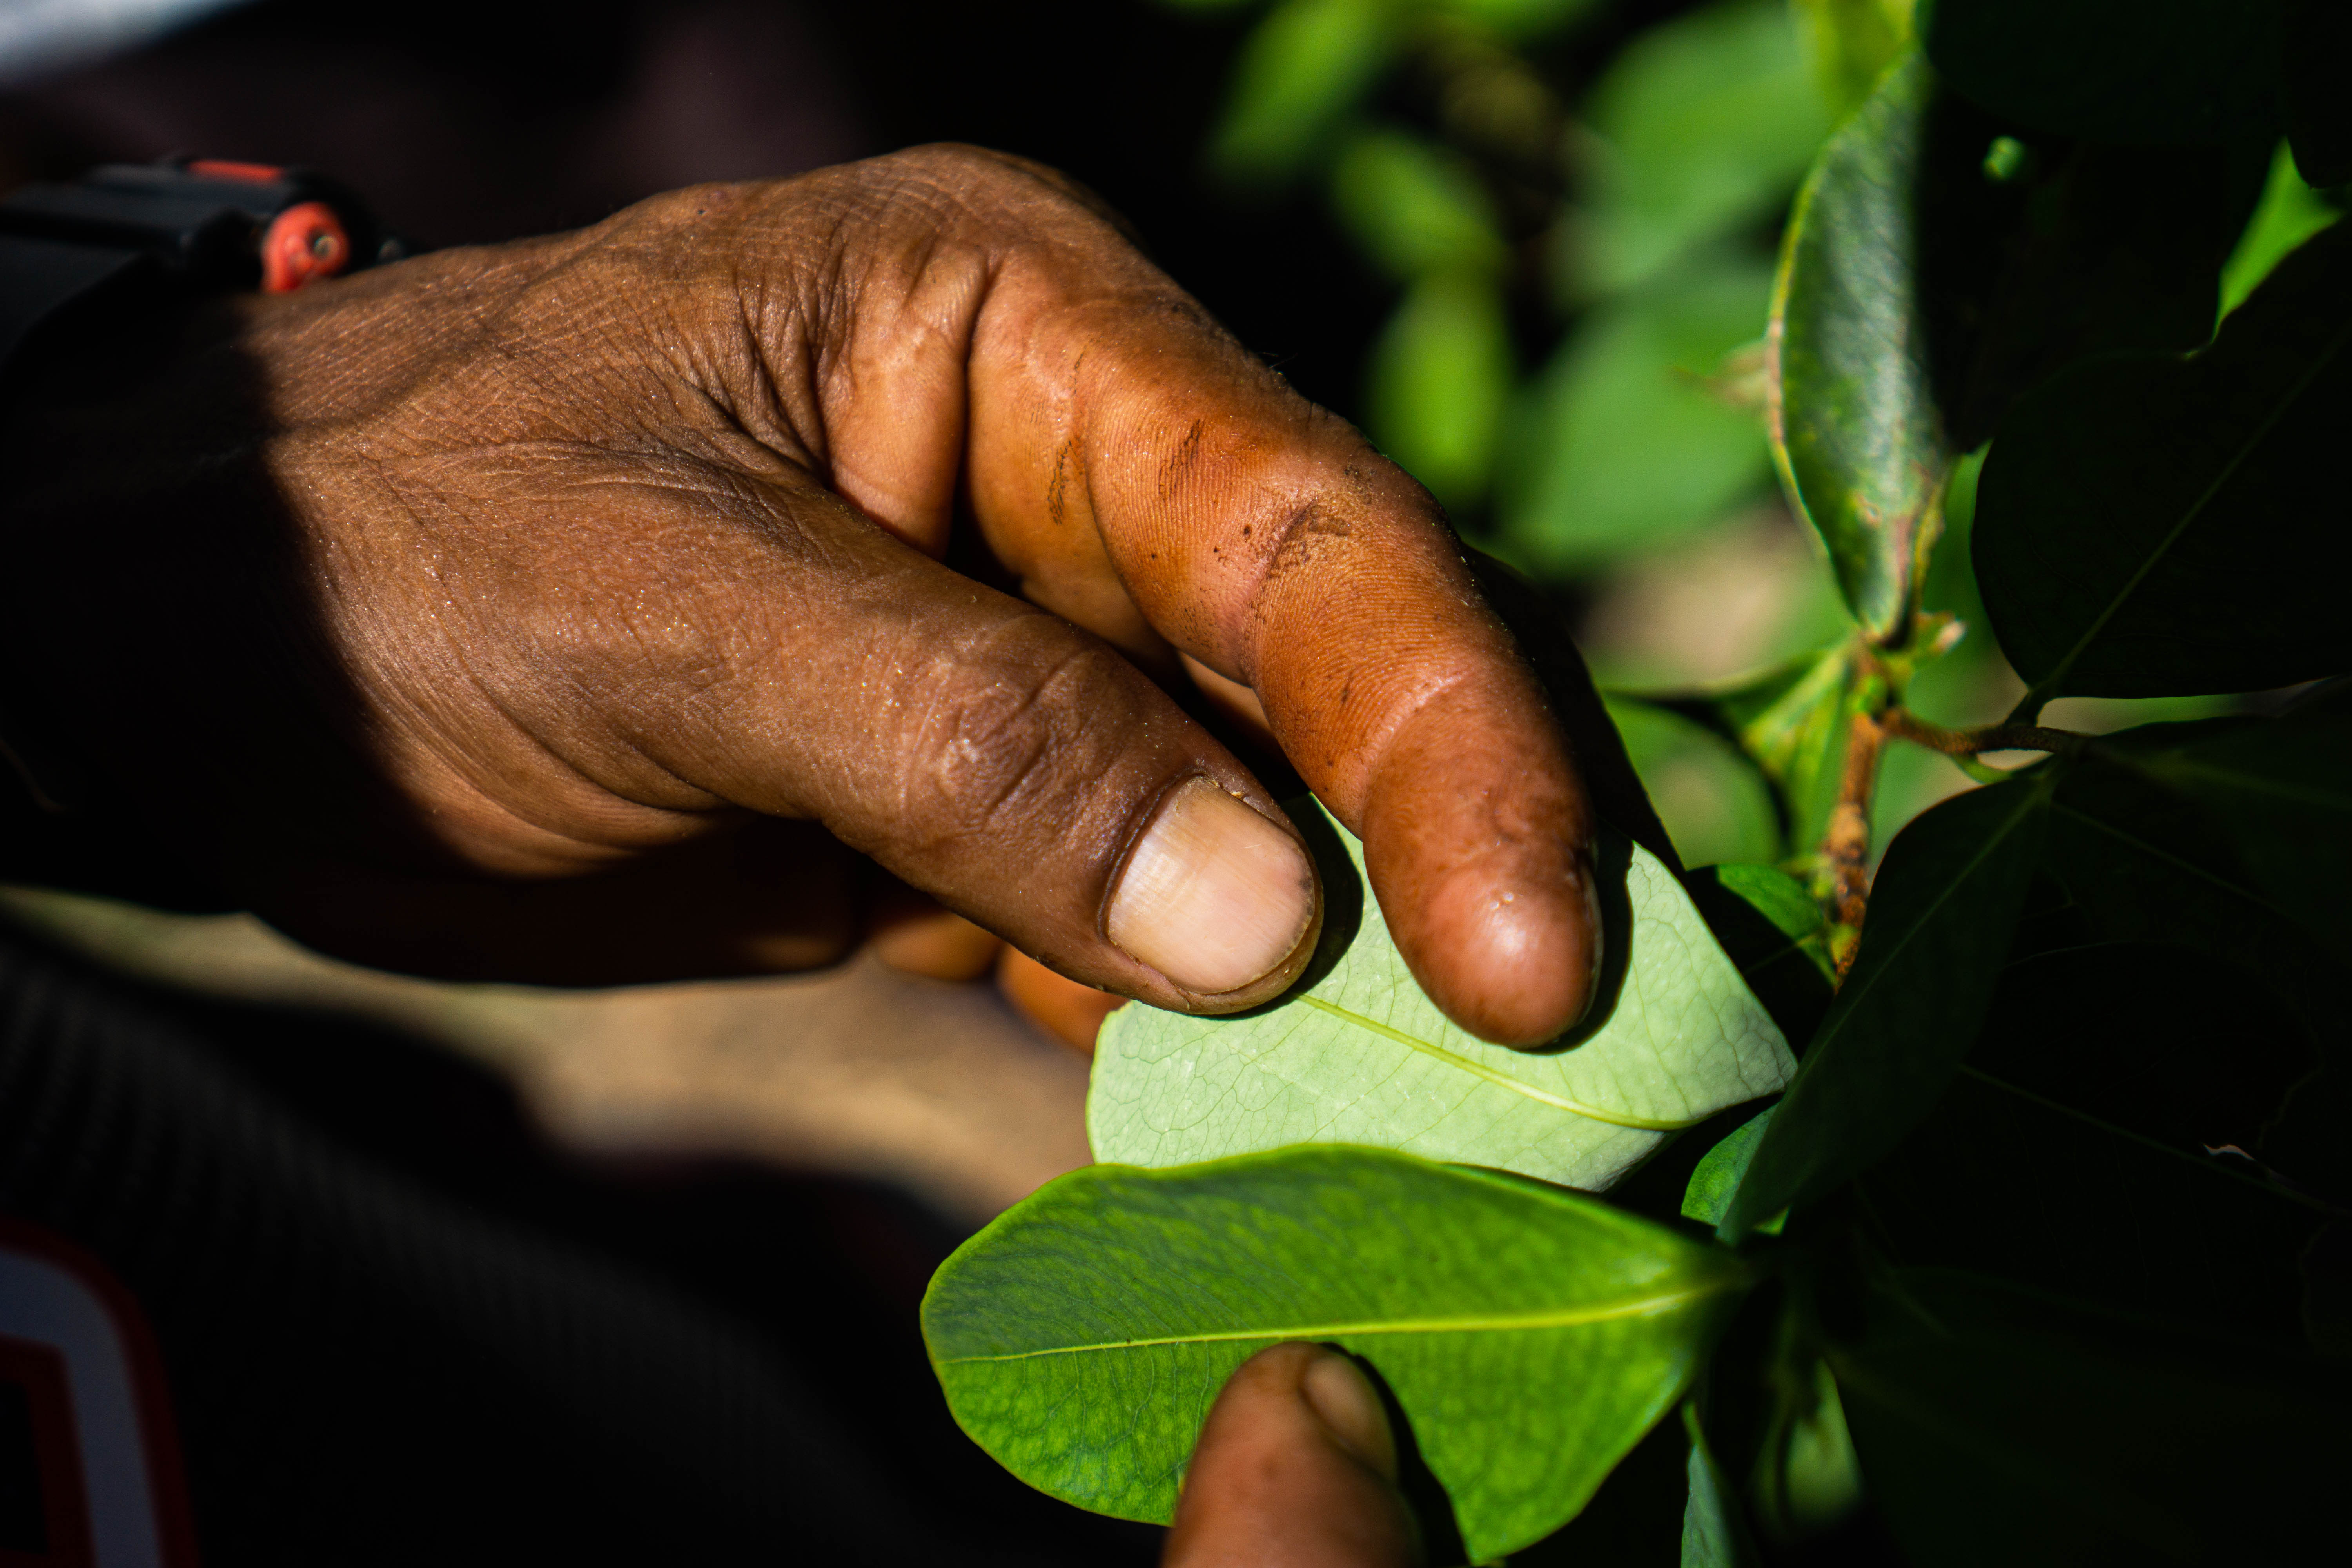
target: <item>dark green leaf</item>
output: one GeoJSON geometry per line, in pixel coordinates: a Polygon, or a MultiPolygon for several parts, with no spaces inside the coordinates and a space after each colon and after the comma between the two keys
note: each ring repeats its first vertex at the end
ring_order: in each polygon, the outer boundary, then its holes
{"type": "Polygon", "coordinates": [[[2189,725],[2150,726],[2111,738],[2069,770],[2058,788],[2052,815],[2047,866],[2068,895],[2084,940],[2186,944],[2226,961],[2257,978],[2320,1047],[2326,1064],[2320,1077],[2300,1085],[2263,1144],[2263,1159],[2305,1186],[2340,1199],[2352,1195],[2352,1152],[2341,1131],[2352,1110],[2352,1034],[2343,1022],[2344,969],[2257,889],[2219,825],[2202,809],[2137,766],[2136,758],[2244,730],[2246,721],[2218,721],[2189,725]]]}
{"type": "Polygon", "coordinates": [[[1201,1422],[1229,1373],[1254,1352],[1286,1339],[1334,1342],[1370,1363],[1397,1397],[1423,1459],[1446,1491],[1472,1559],[1483,1563],[1536,1541],[1575,1515],[1613,1466],[1680,1396],[1745,1273],[1730,1256],[1590,1199],[1515,1178],[1444,1167],[1381,1151],[1314,1146],[1161,1172],[1097,1165],[1059,1178],[992,1224],[941,1267],[923,1303],[925,1337],[953,1414],[966,1432],[1020,1478],[1064,1500],[1121,1517],[1165,1522],[1201,1422]]]}
{"type": "Polygon", "coordinates": [[[1962,795],[1917,817],[1891,845],[1876,880],[1855,961],[1779,1109],[1719,1230],[1734,1238],[1786,1208],[1801,1205],[1871,1164],[1931,1109],[1978,1033],[2040,849],[2050,791],[2046,779],[2031,777],[1962,795]]]}
{"type": "Polygon", "coordinates": [[[2336,456],[2352,407],[2352,232],[2338,227],[2305,245],[2225,322],[2216,345],[2191,356],[2115,358],[2085,363],[2055,378],[2012,405],[1979,481],[1972,547],[1979,584],[2005,652],[2032,686],[2028,705],[2061,694],[2136,697],[2262,689],[2352,668],[2352,617],[2344,614],[2341,584],[2352,575],[2352,527],[2336,456]]]}
{"type": "Polygon", "coordinates": [[[2327,1215],[2294,1191],[2270,1182],[2261,1163],[2266,1129],[2315,1060],[2309,1035],[2249,975],[2206,954],[2175,945],[2096,944],[2044,952],[2005,970],[1969,1060],[1929,1117],[1856,1183],[1876,1250],[1897,1262],[1985,1271],[2128,1310],[2292,1343],[2301,1337],[2296,1258],[2327,1215]]]}
{"type": "Polygon", "coordinates": [[[1681,1538],[1681,1568],[1748,1568],[1759,1560],[1752,1542],[1748,1541],[1738,1496],[1711,1452],[1695,1404],[1685,1403],[1681,1412],[1690,1446],[1687,1466],[1689,1489],[1681,1538]]]}
{"type": "Polygon", "coordinates": [[[1912,208],[1934,76],[1916,55],[1889,71],[1867,102],[1831,138],[1798,200],[1784,245],[1769,333],[1772,443],[1787,488],[1825,542],[1843,592],[1858,620],[1881,637],[1893,633],[1908,611],[1918,549],[1933,516],[1951,456],[1931,392],[1924,321],[1914,304],[1920,258],[1912,208]]]}
{"type": "Polygon", "coordinates": [[[2305,180],[2314,186],[2331,186],[2352,181],[2352,97],[2344,92],[2346,63],[2352,58],[2352,9],[2338,0],[2284,0],[2284,84],[2287,123],[2296,163],[2305,180]]]}
{"type": "Polygon", "coordinates": [[[1696,904],[1750,987],[1799,1051],[1811,1037],[1829,1005],[1832,989],[1828,922],[1822,907],[1795,879],[1769,866],[1733,863],[1700,868],[1686,879],[1696,904]]]}
{"type": "Polygon", "coordinates": [[[1832,1348],[1831,1359],[1871,1493],[1910,1559],[1923,1568],[2173,1562],[2308,1562],[2331,1497],[2352,1461],[2340,1378],[2315,1361],[2148,1327],[1989,1281],[1929,1270],[1898,1270],[1885,1279],[1870,1302],[1868,1332],[1856,1343],[1832,1348]]]}
{"type": "Polygon", "coordinates": [[[1719,1226],[1728,1212],[1734,1196],[1771,1121],[1776,1107],[1769,1107],[1718,1142],[1699,1162],[1689,1181],[1680,1211],[1684,1217],[1719,1226]]]}
{"type": "Polygon", "coordinates": [[[2141,768],[2208,809],[2270,900],[2346,961],[2352,961],[2352,898],[2345,885],[2346,866],[2352,863],[2352,690],[2339,689],[2280,719],[2234,727],[2137,759],[2141,768]]]}
{"type": "Polygon", "coordinates": [[[1819,843],[1834,803],[1853,717],[1867,692],[1868,668],[1852,644],[1840,644],[1729,686],[1682,693],[1648,693],[1632,699],[1691,720],[1738,745],[1774,784],[1781,805],[1784,838],[1792,846],[1808,847],[1819,843]]]}
{"type": "Polygon", "coordinates": [[[2277,124],[2278,25],[2274,5],[2243,0],[1928,0],[1920,29],[1928,57],[1953,87],[1976,103],[2036,129],[2109,143],[2178,147],[2268,138],[2277,124]]]}

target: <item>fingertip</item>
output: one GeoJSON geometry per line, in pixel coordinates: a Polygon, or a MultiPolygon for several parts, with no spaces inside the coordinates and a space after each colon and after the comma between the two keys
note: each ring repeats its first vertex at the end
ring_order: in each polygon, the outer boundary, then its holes
{"type": "Polygon", "coordinates": [[[1433,1001],[1461,1026],[1488,1042],[1525,1049],[1547,1044],[1582,1022],[1597,994],[1604,956],[1602,922],[1592,868],[1585,857],[1571,851],[1540,858],[1557,862],[1549,867],[1517,867],[1501,872],[1483,862],[1463,867],[1435,884],[1399,936],[1400,947],[1433,1001]]]}

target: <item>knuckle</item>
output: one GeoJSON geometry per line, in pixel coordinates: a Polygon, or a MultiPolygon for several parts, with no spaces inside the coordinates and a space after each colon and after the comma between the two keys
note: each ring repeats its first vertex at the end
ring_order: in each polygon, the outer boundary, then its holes
{"type": "Polygon", "coordinates": [[[1024,838],[1055,834],[1073,809],[1072,796],[1087,781],[1099,776],[1118,748],[1119,719],[1128,710],[1129,677],[1123,660],[1105,645],[1071,638],[1064,628],[1041,629],[1025,617],[948,654],[936,656],[918,666],[917,688],[927,691],[902,735],[900,820],[917,845],[936,849],[975,837],[1024,838]]]}

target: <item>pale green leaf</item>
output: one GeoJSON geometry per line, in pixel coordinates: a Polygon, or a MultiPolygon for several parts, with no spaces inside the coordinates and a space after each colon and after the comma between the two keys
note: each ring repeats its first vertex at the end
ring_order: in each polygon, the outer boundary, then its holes
{"type": "Polygon", "coordinates": [[[1574,1187],[1605,1188],[1672,1131],[1781,1088],[1795,1066],[1780,1032],[1708,931],[1679,880],[1643,848],[1618,842],[1623,919],[1611,934],[1629,946],[1614,1005],[1596,1031],[1566,1048],[1527,1053],[1485,1043],[1453,1023],[1418,988],[1389,934],[1364,879],[1360,845],[1335,827],[1349,860],[1325,866],[1334,945],[1346,938],[1341,879],[1352,871],[1361,912],[1352,941],[1307,989],[1246,1016],[1201,1017],[1132,1005],[1113,1015],[1098,1043],[1088,1108],[1089,1133],[1098,1158],[1148,1165],[1177,1164],[1307,1141],[1379,1144],[1439,1159],[1510,1170],[1574,1187]]]}
{"type": "Polygon", "coordinates": [[[1491,200],[1466,160],[1423,139],[1391,128],[1365,132],[1349,140],[1332,173],[1332,200],[1336,211],[1373,259],[1406,281],[1440,268],[1486,272],[1499,271],[1507,258],[1491,200]]]}
{"type": "Polygon", "coordinates": [[[1017,1476],[1057,1498],[1118,1517],[1165,1522],[1202,1419],[1226,1378],[1249,1354],[1285,1340],[1333,1342],[1369,1363],[1396,1395],[1423,1461],[1445,1490],[1472,1559],[1485,1562],[1541,1538],[1577,1514],[1614,1465],[1679,1398],[1746,1274],[1732,1256],[1589,1198],[1498,1174],[1447,1169],[1384,1151],[1304,1147],[1162,1173],[1097,1165],[1059,1178],[992,1224],[940,1269],[923,1304],[925,1338],[952,1412],[965,1431],[1017,1476]]]}

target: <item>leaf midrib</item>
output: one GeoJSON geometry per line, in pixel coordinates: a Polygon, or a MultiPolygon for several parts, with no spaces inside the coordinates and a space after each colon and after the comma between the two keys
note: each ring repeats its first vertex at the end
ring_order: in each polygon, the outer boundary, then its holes
{"type": "Polygon", "coordinates": [[[1727,1276],[1689,1289],[1531,1312],[1251,1328],[1034,1349],[993,1354],[940,1357],[934,1363],[941,1366],[1020,1361],[1051,1356],[1192,1344],[1264,1340],[1328,1341],[1344,1337],[1524,1331],[1576,1327],[1652,1315],[1687,1305],[1735,1288],[1741,1279],[1727,1276]]]}
{"type": "Polygon", "coordinates": [[[1645,1118],[1597,1108],[1544,1089],[1469,1058],[1309,994],[1297,998],[1311,1006],[1511,1091],[1587,1119],[1633,1129],[1664,1131],[1681,1131],[1698,1124],[1705,1117],[1674,1120],[1645,1118]]]}

